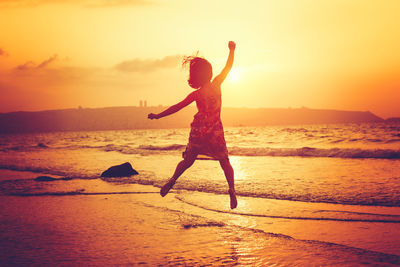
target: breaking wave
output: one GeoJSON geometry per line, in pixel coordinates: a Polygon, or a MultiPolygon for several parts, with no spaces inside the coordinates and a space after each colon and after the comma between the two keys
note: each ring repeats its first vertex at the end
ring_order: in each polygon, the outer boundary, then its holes
{"type": "Polygon", "coordinates": [[[307,147],[297,148],[249,148],[233,147],[229,150],[231,155],[244,156],[278,156],[285,157],[289,156],[298,157],[323,157],[346,158],[366,158],[389,159],[400,159],[400,150],[384,149],[363,149],[355,148],[357,149],[347,148],[332,148],[328,149],[307,147]]]}
{"type": "MultiPolygon", "coordinates": [[[[351,148],[319,148],[311,147],[289,148],[257,147],[247,147],[231,146],[233,147],[228,147],[229,155],[236,156],[259,156],[282,157],[322,157],[364,159],[362,158],[382,159],[400,159],[400,149],[373,149],[351,148]]],[[[155,154],[164,154],[170,152],[183,152],[186,146],[182,144],[158,145],[141,145],[134,147],[127,145],[122,145],[108,144],[103,146],[91,146],[87,145],[81,146],[75,146],[59,147],[62,149],[70,149],[74,150],[81,149],[96,149],[108,152],[114,151],[124,154],[140,154],[144,155],[155,154]]],[[[19,147],[14,147],[2,149],[0,151],[6,152],[13,151],[30,151],[33,149],[48,149],[48,147],[29,146],[17,146],[19,147]]],[[[60,149],[57,147],[53,147],[53,149],[60,149]]]]}
{"type": "MultiPolygon", "coordinates": [[[[349,148],[331,148],[327,149],[310,147],[292,148],[281,148],[259,147],[228,147],[229,154],[235,156],[265,156],[288,157],[322,157],[345,158],[365,158],[388,159],[400,159],[400,150],[386,149],[371,149],[349,148]]],[[[185,145],[173,144],[174,145],[162,146],[140,146],[137,148],[141,150],[158,151],[176,151],[185,149],[185,145]]]]}

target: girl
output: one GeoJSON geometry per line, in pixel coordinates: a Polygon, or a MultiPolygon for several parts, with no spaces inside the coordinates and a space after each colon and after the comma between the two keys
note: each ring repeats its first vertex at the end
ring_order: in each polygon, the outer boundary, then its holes
{"type": "Polygon", "coordinates": [[[180,110],[195,101],[198,111],[191,124],[191,128],[188,145],[183,155],[183,159],[177,166],[172,178],[161,188],[160,193],[163,198],[173,186],[182,173],[192,165],[196,159],[198,155],[206,155],[218,160],[223,170],[229,186],[230,204],[231,209],[237,208],[237,201],[234,186],[234,172],[229,160],[224,135],[222,123],[220,118],[221,104],[221,85],[232,68],[236,44],[230,40],[228,45],[230,52],[225,66],[221,73],[212,80],[212,67],[210,63],[203,58],[197,57],[188,57],[184,60],[183,65],[189,63],[190,67],[189,85],[196,90],[188,95],[184,100],[170,107],[164,111],[158,114],[148,113],[148,119],[158,119],[172,114],[180,110]]]}

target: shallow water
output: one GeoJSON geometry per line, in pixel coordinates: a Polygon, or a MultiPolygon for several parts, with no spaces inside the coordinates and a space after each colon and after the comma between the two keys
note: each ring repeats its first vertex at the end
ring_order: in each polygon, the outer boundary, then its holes
{"type": "MultiPolygon", "coordinates": [[[[289,157],[247,157],[231,156],[230,160],[235,171],[235,178],[236,190],[238,195],[287,200],[362,205],[400,206],[400,160],[376,159],[360,159],[289,157]]],[[[67,177],[91,179],[98,178],[103,171],[110,166],[129,161],[141,174],[124,181],[128,183],[153,184],[159,186],[170,176],[180,159],[179,154],[137,155],[120,154],[114,151],[104,152],[93,149],[70,150],[62,149],[47,149],[43,151],[19,152],[0,152],[0,164],[6,169],[40,172],[67,177]]],[[[218,163],[214,161],[197,161],[177,182],[175,188],[197,191],[220,193],[226,193],[226,182],[222,171],[218,163]]],[[[8,187],[11,182],[2,181],[0,185],[0,193],[8,194],[12,187],[8,187]]],[[[28,185],[24,190],[30,190],[28,185]]]]}

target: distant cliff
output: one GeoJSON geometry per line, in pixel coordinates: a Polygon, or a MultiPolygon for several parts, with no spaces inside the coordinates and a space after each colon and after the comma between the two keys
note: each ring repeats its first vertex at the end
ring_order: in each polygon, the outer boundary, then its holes
{"type": "Polygon", "coordinates": [[[224,118],[224,123],[228,125],[240,125],[240,124],[253,126],[272,125],[299,124],[321,124],[344,123],[382,122],[385,120],[368,111],[364,112],[358,111],[323,110],[318,109],[300,108],[277,109],[267,108],[255,109],[233,108],[225,108],[223,115],[228,114],[224,118]]]}
{"type": "MultiPolygon", "coordinates": [[[[191,121],[196,111],[195,106],[190,106],[175,114],[158,120],[151,120],[147,119],[147,114],[151,112],[158,113],[167,107],[123,107],[93,108],[54,110],[34,112],[22,112],[0,113],[0,133],[17,133],[36,132],[69,131],[110,130],[135,129],[168,128],[180,128],[189,127],[191,121]]],[[[303,108],[296,109],[246,108],[223,108],[222,113],[222,119],[225,126],[259,126],[293,124],[318,124],[341,123],[382,122],[385,121],[370,112],[349,111],[327,110],[322,110],[303,108]]]]}

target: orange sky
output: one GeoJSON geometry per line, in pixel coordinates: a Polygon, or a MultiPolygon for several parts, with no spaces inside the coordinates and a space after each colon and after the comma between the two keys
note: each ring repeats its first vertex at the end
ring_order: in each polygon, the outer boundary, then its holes
{"type": "Polygon", "coordinates": [[[382,117],[400,116],[400,1],[396,0],[338,0],[326,1],[314,0],[252,1],[124,0],[8,0],[0,2],[0,112],[66,108],[138,105],[140,99],[147,100],[149,105],[171,105],[183,99],[191,90],[186,82],[187,71],[180,69],[180,63],[183,55],[191,55],[197,51],[211,62],[216,73],[222,69],[228,53],[227,42],[233,39],[237,44],[234,74],[223,84],[223,105],[233,107],[300,107],[354,110],[369,110],[382,117]]]}

